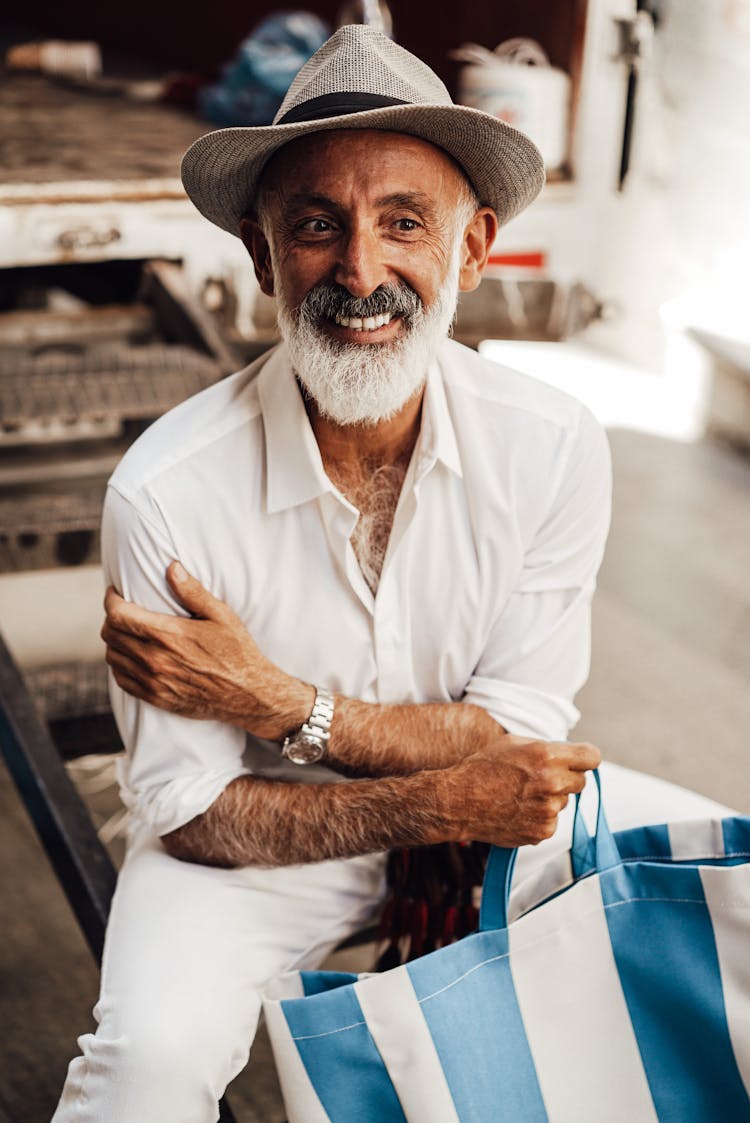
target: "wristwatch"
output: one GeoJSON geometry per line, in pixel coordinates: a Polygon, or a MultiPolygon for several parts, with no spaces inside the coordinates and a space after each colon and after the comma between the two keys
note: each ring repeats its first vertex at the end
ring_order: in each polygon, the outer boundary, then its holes
{"type": "Polygon", "coordinates": [[[282,746],[282,756],[298,765],[308,765],[318,763],[325,758],[334,710],[334,698],[331,692],[316,686],[316,696],[314,705],[310,716],[300,729],[286,737],[282,746]]]}

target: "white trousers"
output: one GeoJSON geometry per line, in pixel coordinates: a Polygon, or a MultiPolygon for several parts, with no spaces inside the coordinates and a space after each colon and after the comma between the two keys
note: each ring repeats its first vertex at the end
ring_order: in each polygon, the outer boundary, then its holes
{"type": "MultiPolygon", "coordinates": [[[[73,1060],[53,1123],[216,1123],[218,1102],[226,1087],[246,1063],[258,1023],[261,989],[270,977],[287,970],[317,966],[338,942],[370,921],[383,900],[383,855],[274,870],[219,870],[180,862],[166,855],[158,839],[141,834],[131,842],[113,902],[103,960],[100,999],[94,1011],[99,1029],[78,1039],[82,1055],[73,1060]]],[[[601,770],[610,825],[614,830],[642,824],[726,815],[727,809],[704,798],[648,776],[605,764],[601,770]]],[[[570,844],[572,810],[568,809],[553,840],[519,851],[515,880],[521,881],[570,844]]]]}
{"type": "Polygon", "coordinates": [[[367,925],[380,908],[384,894],[384,855],[271,870],[255,869],[223,870],[181,862],[167,855],[158,839],[143,833],[131,841],[113,900],[103,956],[100,997],[94,1012],[98,1029],[79,1038],[82,1055],[72,1061],[53,1123],[216,1123],[219,1100],[228,1084],[246,1064],[259,1019],[261,989],[270,977],[290,969],[316,967],[343,938],[367,925]]]}

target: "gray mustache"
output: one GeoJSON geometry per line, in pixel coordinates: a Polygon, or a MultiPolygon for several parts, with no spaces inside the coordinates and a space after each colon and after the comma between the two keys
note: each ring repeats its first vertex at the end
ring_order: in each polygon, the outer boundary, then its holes
{"type": "Polygon", "coordinates": [[[365,298],[353,297],[344,286],[322,282],[311,289],[302,302],[299,310],[300,316],[314,323],[324,319],[334,320],[337,316],[363,319],[387,313],[400,316],[408,326],[422,308],[422,301],[415,291],[405,284],[380,286],[365,298]]]}

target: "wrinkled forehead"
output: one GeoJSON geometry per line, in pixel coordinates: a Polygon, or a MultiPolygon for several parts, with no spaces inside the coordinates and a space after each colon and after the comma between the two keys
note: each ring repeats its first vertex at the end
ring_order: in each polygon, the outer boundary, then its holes
{"type": "Polygon", "coordinates": [[[423,188],[430,183],[448,184],[456,198],[475,190],[458,163],[442,149],[428,141],[405,133],[371,129],[341,129],[308,134],[292,141],[276,151],[262,170],[257,191],[258,202],[262,204],[269,194],[290,194],[307,189],[318,180],[334,183],[351,175],[354,168],[366,168],[370,175],[386,174],[394,169],[405,179],[411,178],[423,188]]]}

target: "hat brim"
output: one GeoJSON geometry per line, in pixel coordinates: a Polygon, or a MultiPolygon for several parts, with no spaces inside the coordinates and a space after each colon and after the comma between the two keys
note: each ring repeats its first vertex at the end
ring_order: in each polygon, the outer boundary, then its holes
{"type": "Polygon", "coordinates": [[[544,164],[537,148],[525,135],[504,122],[481,111],[464,106],[411,104],[378,108],[330,118],[271,126],[226,128],[208,133],[194,142],[182,160],[182,181],[189,198],[205,217],[229,233],[240,236],[240,220],[252,211],[261,171],[274,153],[291,141],[310,133],[344,129],[371,129],[400,132],[426,140],[447,152],[462,168],[476,190],[481,204],[493,208],[502,226],[534,200],[545,182],[544,164]]]}

